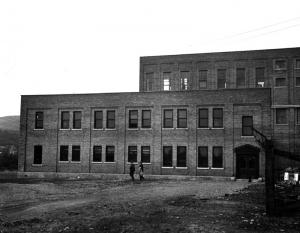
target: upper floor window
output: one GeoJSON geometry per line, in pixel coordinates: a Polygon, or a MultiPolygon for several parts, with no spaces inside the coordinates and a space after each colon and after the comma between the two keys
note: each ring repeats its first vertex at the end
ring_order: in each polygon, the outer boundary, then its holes
{"type": "Polygon", "coordinates": [[[178,109],[177,112],[177,128],[187,128],[187,110],[185,109],[178,109]]]}
{"type": "Polygon", "coordinates": [[[300,59],[296,59],[295,62],[295,69],[300,69],[300,59]]]}
{"type": "Polygon", "coordinates": [[[300,125],[300,108],[296,108],[296,124],[299,125],[300,125]]]}
{"type": "Polygon", "coordinates": [[[61,114],[61,129],[69,129],[69,125],[70,117],[69,111],[62,111],[61,114]]]}
{"type": "Polygon", "coordinates": [[[180,84],[181,90],[187,90],[188,88],[188,84],[189,72],[187,71],[181,71],[180,74],[180,84]]]}
{"type": "Polygon", "coordinates": [[[256,85],[256,87],[264,87],[265,81],[265,68],[263,67],[257,67],[255,71],[256,85]]]}
{"type": "Polygon", "coordinates": [[[163,146],[163,167],[172,167],[172,146],[163,146]]]}
{"type": "Polygon", "coordinates": [[[129,110],[129,128],[138,128],[138,110],[129,110]]]}
{"type": "Polygon", "coordinates": [[[106,162],[114,162],[115,147],[113,146],[106,146],[106,162]]]}
{"type": "Polygon", "coordinates": [[[223,128],[223,109],[221,108],[214,108],[213,111],[213,128],[223,128]]]}
{"type": "Polygon", "coordinates": [[[42,146],[40,145],[35,145],[34,148],[34,159],[33,164],[42,164],[42,146]]]}
{"type": "Polygon", "coordinates": [[[153,72],[149,73],[146,73],[145,76],[145,91],[151,91],[153,90],[153,86],[154,74],[153,72]]]}
{"type": "Polygon", "coordinates": [[[137,162],[137,146],[128,146],[128,162],[137,162]]]}
{"type": "Polygon", "coordinates": [[[142,110],[142,128],[151,128],[151,110],[142,110]]]}
{"type": "Polygon", "coordinates": [[[81,111],[74,111],[73,114],[73,129],[81,129],[81,111]]]}
{"type": "Polygon", "coordinates": [[[226,88],[226,69],[218,69],[217,72],[217,88],[226,88]]]}
{"type": "Polygon", "coordinates": [[[199,146],[198,149],[198,167],[208,168],[208,147],[206,146],[199,146]]]}
{"type": "Polygon", "coordinates": [[[115,110],[108,110],[107,113],[107,117],[106,128],[109,129],[114,129],[115,127],[115,110]]]}
{"type": "Polygon", "coordinates": [[[150,146],[141,146],[141,161],[144,163],[150,163],[150,146]]]}
{"type": "Polygon", "coordinates": [[[287,117],[287,109],[285,108],[276,108],[276,124],[285,124],[289,123],[287,121],[288,118],[287,117]]]}
{"type": "Polygon", "coordinates": [[[253,117],[251,116],[243,116],[242,119],[242,136],[252,136],[253,134],[253,117]]]}
{"type": "Polygon", "coordinates": [[[206,70],[199,70],[199,89],[203,89],[207,88],[207,83],[208,71],[206,70]]]}
{"type": "Polygon", "coordinates": [[[68,146],[66,145],[61,145],[60,148],[60,161],[68,161],[68,146]]]}
{"type": "Polygon", "coordinates": [[[296,86],[300,86],[300,76],[298,77],[296,77],[296,86]]]}
{"type": "Polygon", "coordinates": [[[238,68],[236,71],[236,84],[237,88],[241,88],[245,87],[246,81],[245,82],[246,75],[245,75],[246,73],[244,68],[238,68]]]}
{"type": "Polygon", "coordinates": [[[101,162],[102,160],[102,146],[93,146],[93,162],[101,162]]]}
{"type": "Polygon", "coordinates": [[[218,147],[213,147],[212,165],[213,168],[222,168],[223,166],[223,147],[217,146],[218,147]]]}
{"type": "Polygon", "coordinates": [[[79,145],[76,145],[72,146],[72,161],[77,162],[81,161],[80,160],[80,147],[79,145]]]}
{"type": "Polygon", "coordinates": [[[198,113],[199,117],[198,128],[208,128],[208,109],[199,109],[199,115],[198,113]]]}
{"type": "Polygon", "coordinates": [[[277,87],[286,86],[286,78],[276,78],[275,81],[275,86],[277,87]]]}
{"type": "Polygon", "coordinates": [[[163,127],[166,128],[173,128],[173,110],[171,109],[165,109],[164,112],[164,116],[163,127]]]}
{"type": "Polygon", "coordinates": [[[43,129],[43,123],[44,117],[43,112],[36,112],[35,115],[35,129],[43,129]]]}
{"type": "Polygon", "coordinates": [[[168,91],[171,90],[170,84],[171,76],[171,72],[164,72],[163,75],[163,86],[164,84],[163,89],[164,91],[168,91]]]}
{"type": "Polygon", "coordinates": [[[287,68],[287,64],[286,60],[282,59],[278,60],[275,60],[274,64],[274,68],[275,70],[279,70],[286,69],[287,68]]]}
{"type": "Polygon", "coordinates": [[[97,129],[102,129],[103,127],[103,111],[94,111],[94,128],[97,129]]]}

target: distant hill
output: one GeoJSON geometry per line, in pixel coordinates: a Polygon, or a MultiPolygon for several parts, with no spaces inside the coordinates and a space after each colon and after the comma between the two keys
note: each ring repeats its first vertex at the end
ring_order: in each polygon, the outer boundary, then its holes
{"type": "Polygon", "coordinates": [[[3,130],[10,131],[19,131],[20,119],[20,117],[18,116],[3,116],[5,117],[0,117],[0,130],[3,131],[3,130]]]}

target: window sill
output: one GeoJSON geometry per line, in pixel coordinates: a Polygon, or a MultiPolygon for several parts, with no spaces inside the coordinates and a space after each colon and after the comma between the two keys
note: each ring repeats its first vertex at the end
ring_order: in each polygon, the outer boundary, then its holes
{"type": "Polygon", "coordinates": [[[141,164],[146,165],[151,165],[151,163],[144,163],[144,162],[141,164]]]}
{"type": "Polygon", "coordinates": [[[254,138],[254,136],[252,135],[246,136],[242,135],[241,138],[254,138]]]}
{"type": "Polygon", "coordinates": [[[127,128],[127,130],[132,131],[136,131],[140,129],[138,128],[127,128]]]}
{"type": "Polygon", "coordinates": [[[162,167],[160,168],[167,169],[173,169],[172,165],[171,167],[162,167]]]}
{"type": "Polygon", "coordinates": [[[203,129],[208,130],[212,128],[206,128],[208,127],[203,128],[205,127],[201,128],[197,127],[197,129],[203,129]]]}
{"type": "Polygon", "coordinates": [[[103,162],[98,161],[100,162],[93,161],[90,163],[95,164],[102,164],[103,162]]]}
{"type": "Polygon", "coordinates": [[[188,168],[189,167],[174,167],[177,169],[183,169],[184,170],[188,168]]]}
{"type": "Polygon", "coordinates": [[[98,131],[103,131],[105,129],[103,128],[93,128],[93,130],[98,131]]]}
{"type": "Polygon", "coordinates": [[[197,167],[198,170],[209,170],[211,168],[207,167],[197,167]]]}
{"type": "Polygon", "coordinates": [[[61,128],[58,130],[63,131],[70,131],[71,129],[72,128],[64,129],[61,128]]]}
{"type": "Polygon", "coordinates": [[[32,167],[42,167],[44,165],[42,164],[32,164],[32,167]]]}
{"type": "Polygon", "coordinates": [[[216,129],[222,129],[223,131],[224,127],[219,128],[215,128],[211,127],[213,128],[209,128],[213,130],[216,129]]]}
{"type": "Polygon", "coordinates": [[[102,162],[105,164],[115,164],[117,162],[102,162]]]}
{"type": "Polygon", "coordinates": [[[177,130],[188,130],[188,128],[177,128],[179,127],[175,128],[177,130]]]}
{"type": "Polygon", "coordinates": [[[43,129],[36,129],[36,128],[32,130],[37,131],[44,131],[44,127],[43,129]]]}
{"type": "Polygon", "coordinates": [[[140,130],[152,130],[152,128],[140,128],[140,130]]]}
{"type": "MultiPolygon", "coordinates": [[[[136,162],[133,162],[134,165],[138,165],[140,163],[136,162]]],[[[126,162],[127,165],[130,165],[132,163],[130,162],[126,162]]]]}
{"type": "Polygon", "coordinates": [[[215,168],[213,167],[210,169],[215,170],[224,170],[224,168],[215,168]]]}
{"type": "Polygon", "coordinates": [[[171,127],[173,128],[161,128],[164,130],[174,130],[176,128],[171,127]]]}
{"type": "Polygon", "coordinates": [[[60,163],[69,163],[69,161],[57,161],[60,163]]]}

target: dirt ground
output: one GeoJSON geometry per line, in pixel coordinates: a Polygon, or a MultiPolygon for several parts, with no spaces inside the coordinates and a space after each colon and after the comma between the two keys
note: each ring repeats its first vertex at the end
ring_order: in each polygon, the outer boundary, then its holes
{"type": "Polygon", "coordinates": [[[124,232],[204,232],[300,232],[300,216],[295,214],[291,217],[270,218],[266,216],[264,208],[264,183],[249,184],[245,181],[211,181],[187,180],[183,181],[167,180],[146,180],[142,182],[97,180],[57,180],[15,179],[0,181],[0,232],[124,232]]]}

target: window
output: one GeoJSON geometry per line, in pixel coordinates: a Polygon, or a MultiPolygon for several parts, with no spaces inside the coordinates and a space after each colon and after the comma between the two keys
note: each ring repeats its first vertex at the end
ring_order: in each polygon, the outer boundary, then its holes
{"type": "Polygon", "coordinates": [[[300,69],[300,59],[296,59],[295,62],[295,67],[296,69],[300,69]]]}
{"type": "Polygon", "coordinates": [[[106,162],[114,162],[114,158],[115,148],[114,146],[106,146],[106,162]]]}
{"type": "Polygon", "coordinates": [[[223,148],[221,147],[213,147],[213,151],[212,166],[214,168],[222,168],[223,166],[223,148]]]}
{"type": "Polygon", "coordinates": [[[188,84],[189,72],[187,71],[181,71],[180,74],[181,75],[180,80],[180,84],[181,90],[187,90],[188,88],[188,84]]]}
{"type": "Polygon", "coordinates": [[[186,167],[186,146],[177,146],[177,167],[186,167]]]}
{"type": "Polygon", "coordinates": [[[276,124],[287,124],[287,109],[285,108],[276,108],[276,124]]]}
{"type": "Polygon", "coordinates": [[[187,110],[185,109],[178,109],[177,112],[177,128],[187,128],[187,110]]]}
{"type": "Polygon", "coordinates": [[[76,145],[74,146],[72,146],[72,161],[76,162],[80,161],[80,146],[76,145]]]}
{"type": "Polygon", "coordinates": [[[208,128],[208,109],[199,109],[198,118],[199,122],[198,123],[198,127],[201,128],[208,128]]]}
{"type": "Polygon", "coordinates": [[[141,146],[141,161],[144,163],[150,163],[150,146],[141,146]]]}
{"type": "Polygon", "coordinates": [[[138,110],[129,110],[129,128],[138,128],[138,110]]]}
{"type": "Polygon", "coordinates": [[[128,146],[128,162],[137,162],[137,146],[128,146]]]}
{"type": "Polygon", "coordinates": [[[300,86],[300,77],[296,77],[296,86],[300,86]]]}
{"type": "Polygon", "coordinates": [[[217,72],[217,88],[226,88],[226,69],[218,69],[217,72]]]}
{"type": "Polygon", "coordinates": [[[242,119],[242,136],[252,136],[253,134],[253,117],[251,116],[243,116],[242,119]]]}
{"type": "Polygon", "coordinates": [[[43,129],[43,112],[36,112],[35,115],[35,129],[43,129]]]}
{"type": "Polygon", "coordinates": [[[264,87],[265,81],[265,68],[263,67],[257,67],[255,71],[256,85],[256,87],[264,87]]]}
{"type": "Polygon", "coordinates": [[[296,108],[296,124],[299,125],[300,125],[300,108],[296,108]]]}
{"type": "Polygon", "coordinates": [[[277,70],[286,69],[286,64],[287,66],[286,61],[287,60],[281,60],[283,59],[279,60],[275,60],[274,65],[274,69],[277,70]]]}
{"type": "Polygon", "coordinates": [[[207,81],[208,71],[206,70],[199,70],[199,89],[203,89],[207,88],[207,81]]]}
{"type": "Polygon", "coordinates": [[[69,129],[69,117],[70,119],[69,112],[67,111],[62,111],[61,114],[61,129],[69,129]]]}
{"type": "Polygon", "coordinates": [[[146,73],[145,76],[145,91],[152,91],[153,87],[153,85],[154,73],[146,73]]]}
{"type": "Polygon", "coordinates": [[[33,164],[42,164],[42,146],[40,145],[35,145],[34,148],[34,159],[33,164]]]}
{"type": "Polygon", "coordinates": [[[163,75],[163,80],[164,84],[163,82],[164,87],[163,87],[164,89],[162,90],[167,91],[171,90],[170,83],[171,73],[169,72],[164,72],[163,75]]]}
{"type": "Polygon", "coordinates": [[[115,112],[114,110],[110,110],[108,111],[107,112],[107,117],[106,128],[110,129],[114,129],[115,127],[115,112]]]}
{"type": "Polygon", "coordinates": [[[102,129],[103,127],[103,111],[95,111],[94,114],[94,128],[97,129],[102,129]]]}
{"type": "Polygon", "coordinates": [[[60,148],[60,161],[68,161],[68,146],[66,145],[61,145],[60,148]]]}
{"type": "Polygon", "coordinates": [[[276,78],[275,81],[275,86],[277,87],[286,86],[286,79],[284,78],[276,78]]]}
{"type": "Polygon", "coordinates": [[[142,110],[142,128],[151,128],[151,110],[142,110]]]}
{"type": "Polygon", "coordinates": [[[164,146],[163,149],[163,167],[172,167],[172,146],[164,146]]]}
{"type": "Polygon", "coordinates": [[[102,160],[102,146],[93,146],[93,162],[101,162],[102,160]]]}
{"type": "Polygon", "coordinates": [[[81,129],[81,112],[79,111],[74,111],[73,114],[73,129],[81,129]]]}
{"type": "Polygon", "coordinates": [[[164,110],[164,128],[173,128],[173,110],[167,109],[168,110],[164,110]]]}
{"type": "Polygon", "coordinates": [[[223,109],[221,108],[214,108],[213,111],[213,128],[223,128],[223,109]]]}
{"type": "Polygon", "coordinates": [[[245,87],[246,82],[245,80],[246,76],[245,73],[245,69],[243,68],[238,68],[236,71],[236,84],[237,88],[241,88],[245,87]]]}
{"type": "Polygon", "coordinates": [[[198,167],[208,168],[208,147],[201,146],[199,147],[198,148],[198,167]]]}

